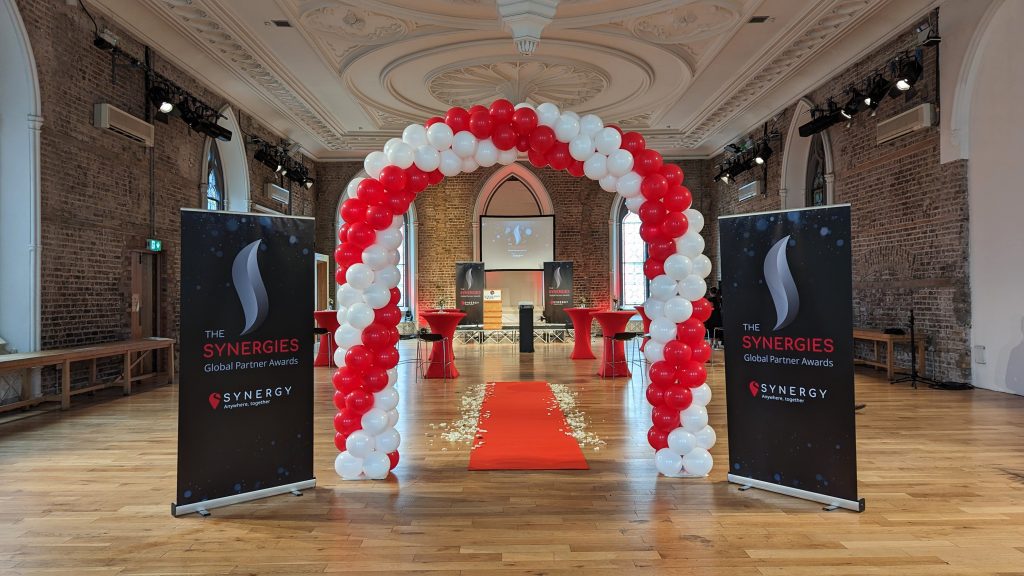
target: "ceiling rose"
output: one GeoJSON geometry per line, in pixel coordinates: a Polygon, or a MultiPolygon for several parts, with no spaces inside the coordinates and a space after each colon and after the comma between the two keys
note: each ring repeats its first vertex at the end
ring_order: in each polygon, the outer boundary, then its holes
{"type": "Polygon", "coordinates": [[[475,104],[488,103],[497,98],[505,98],[515,103],[524,102],[536,103],[551,102],[561,107],[577,106],[590,100],[602,92],[609,84],[609,77],[607,73],[593,65],[581,63],[550,63],[514,60],[506,62],[488,63],[464,66],[443,70],[428,79],[428,90],[437,100],[451,106],[467,107],[475,104]]]}

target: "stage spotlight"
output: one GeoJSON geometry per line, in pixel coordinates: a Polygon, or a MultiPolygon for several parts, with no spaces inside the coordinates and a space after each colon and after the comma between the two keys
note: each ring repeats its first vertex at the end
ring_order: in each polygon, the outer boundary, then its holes
{"type": "Polygon", "coordinates": [[[873,111],[876,110],[882,100],[888,92],[891,86],[891,82],[885,79],[881,74],[877,74],[874,78],[870,80],[867,87],[867,91],[863,99],[863,103],[873,111]]]}
{"type": "Polygon", "coordinates": [[[919,78],[922,72],[922,67],[916,58],[910,57],[902,60],[899,64],[899,70],[894,87],[902,92],[909,91],[919,78]]]}
{"type": "Polygon", "coordinates": [[[309,189],[313,186],[314,182],[314,180],[308,177],[306,177],[303,182],[302,184],[308,189],[309,189]]]}
{"type": "Polygon", "coordinates": [[[715,180],[728,184],[730,177],[728,173],[728,164],[721,166],[718,174],[715,176],[715,180]]]}
{"type": "Polygon", "coordinates": [[[170,113],[174,108],[167,90],[164,87],[156,85],[149,89],[149,98],[154,105],[158,107],[159,112],[166,114],[170,113]]]}
{"type": "Polygon", "coordinates": [[[735,179],[737,176],[750,169],[754,166],[754,159],[746,159],[748,160],[734,162],[727,168],[727,172],[731,179],[735,179]]]}
{"type": "Polygon", "coordinates": [[[269,168],[276,172],[282,169],[282,165],[275,155],[272,154],[265,146],[261,146],[254,154],[254,159],[260,162],[269,168]]]}
{"type": "Polygon", "coordinates": [[[854,115],[858,113],[860,109],[861,103],[865,98],[858,90],[852,88],[848,91],[851,95],[849,99],[840,110],[841,116],[847,119],[851,119],[854,115]]]}
{"type": "Polygon", "coordinates": [[[210,137],[225,142],[230,141],[232,137],[232,132],[229,130],[211,121],[203,121],[200,126],[200,131],[210,137]]]}
{"type": "Polygon", "coordinates": [[[808,137],[820,132],[841,121],[843,117],[839,112],[835,111],[830,113],[820,113],[810,121],[799,127],[798,132],[801,137],[808,137]]]}
{"type": "Polygon", "coordinates": [[[770,158],[773,153],[772,149],[767,142],[762,142],[754,156],[754,162],[758,165],[762,165],[770,158]]]}

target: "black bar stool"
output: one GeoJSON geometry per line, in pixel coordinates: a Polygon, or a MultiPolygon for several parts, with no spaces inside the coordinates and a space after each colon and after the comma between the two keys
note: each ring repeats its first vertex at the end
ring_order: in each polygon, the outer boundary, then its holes
{"type": "Polygon", "coordinates": [[[623,364],[629,371],[630,362],[626,353],[625,343],[634,342],[638,335],[636,332],[622,332],[614,334],[610,338],[606,335],[604,338],[611,341],[611,358],[609,364],[614,375],[616,369],[616,365],[623,364]],[[615,341],[624,342],[624,355],[621,360],[617,360],[615,356],[615,341]]]}

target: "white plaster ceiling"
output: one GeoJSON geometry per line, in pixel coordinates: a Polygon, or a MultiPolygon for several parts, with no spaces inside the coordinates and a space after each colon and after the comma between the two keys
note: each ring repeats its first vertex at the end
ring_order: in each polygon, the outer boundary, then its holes
{"type": "Polygon", "coordinates": [[[536,102],[547,100],[582,114],[590,113],[645,134],[650,144],[670,156],[708,156],[819,84],[825,78],[924,14],[936,0],[561,0],[533,55],[519,55],[509,31],[504,29],[494,0],[90,0],[107,15],[279,133],[300,143],[309,155],[319,159],[353,158],[377,148],[407,125],[441,113],[452,105],[486,104],[499,97],[536,102]],[[768,23],[748,23],[752,16],[770,16],[768,23]],[[287,20],[291,28],[271,25],[272,20],[287,20]]]}

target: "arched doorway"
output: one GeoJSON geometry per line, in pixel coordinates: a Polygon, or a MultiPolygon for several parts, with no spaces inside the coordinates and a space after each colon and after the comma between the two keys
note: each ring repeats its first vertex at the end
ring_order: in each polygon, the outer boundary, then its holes
{"type": "Polygon", "coordinates": [[[217,120],[217,124],[232,131],[232,139],[226,142],[207,137],[204,153],[204,169],[201,176],[203,182],[207,184],[206,200],[200,203],[204,208],[224,210],[235,212],[250,212],[250,186],[248,162],[244,141],[244,137],[232,108],[228,105],[220,110],[221,117],[217,120]],[[217,186],[212,185],[211,175],[216,175],[217,186]]]}
{"type": "Polygon", "coordinates": [[[811,109],[815,106],[808,99],[801,99],[797,104],[786,137],[781,171],[780,202],[780,209],[790,209],[834,203],[834,179],[831,144],[827,131],[820,132],[811,137],[800,137],[798,128],[809,120],[811,109]]]}

